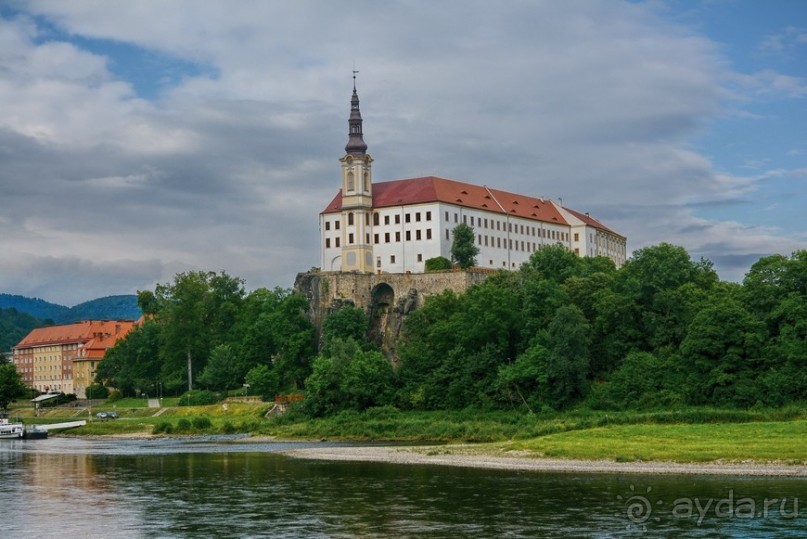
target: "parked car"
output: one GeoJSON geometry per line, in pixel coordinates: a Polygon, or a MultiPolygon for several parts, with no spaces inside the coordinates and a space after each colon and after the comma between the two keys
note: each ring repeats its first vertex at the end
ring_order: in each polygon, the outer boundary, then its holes
{"type": "Polygon", "coordinates": [[[113,411],[108,411],[110,412],[98,412],[96,415],[97,418],[102,419],[115,419],[119,418],[117,413],[113,411]]]}

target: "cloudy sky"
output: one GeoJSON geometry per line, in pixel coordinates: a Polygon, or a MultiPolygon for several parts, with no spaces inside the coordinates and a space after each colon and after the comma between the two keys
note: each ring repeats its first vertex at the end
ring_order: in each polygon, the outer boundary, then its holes
{"type": "Polygon", "coordinates": [[[607,0],[419,1],[218,1],[0,0],[0,292],[34,296],[69,305],[104,295],[134,293],[188,270],[223,270],[247,280],[247,287],[291,287],[295,273],[319,265],[318,215],[339,188],[339,162],[344,150],[354,65],[375,181],[434,175],[555,199],[574,209],[591,212],[628,237],[630,251],[664,241],[685,246],[693,256],[713,260],[723,279],[739,280],[758,257],[807,247],[807,3],[801,0],[607,0]]]}

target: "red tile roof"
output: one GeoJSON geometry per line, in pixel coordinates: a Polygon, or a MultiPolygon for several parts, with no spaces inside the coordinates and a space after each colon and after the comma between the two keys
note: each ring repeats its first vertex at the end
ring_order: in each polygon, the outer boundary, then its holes
{"type": "Polygon", "coordinates": [[[80,344],[91,343],[91,349],[105,350],[114,346],[115,342],[126,335],[136,324],[133,320],[105,320],[103,321],[86,321],[70,324],[38,328],[31,331],[15,348],[21,348],[78,343],[80,344]]]}
{"type": "Polygon", "coordinates": [[[627,239],[625,237],[606,226],[596,219],[587,214],[584,214],[564,207],[564,209],[585,223],[589,226],[603,230],[619,237],[623,239],[627,239]]]}
{"type": "MultiPolygon", "coordinates": [[[[418,178],[398,180],[373,184],[373,208],[379,208],[433,202],[440,202],[551,223],[568,224],[556,207],[549,200],[510,193],[505,191],[432,176],[418,178]]],[[[341,189],[322,213],[327,214],[340,212],[342,205],[341,189]]]]}

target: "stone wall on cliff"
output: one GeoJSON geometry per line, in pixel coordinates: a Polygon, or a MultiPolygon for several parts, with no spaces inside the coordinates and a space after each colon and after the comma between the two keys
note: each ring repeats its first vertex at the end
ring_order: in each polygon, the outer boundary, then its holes
{"type": "Polygon", "coordinates": [[[332,312],[348,303],[363,309],[370,321],[369,338],[379,343],[385,355],[393,362],[397,362],[397,343],[407,316],[414,310],[422,306],[428,297],[449,290],[462,293],[475,284],[482,283],[489,274],[485,273],[461,271],[415,274],[374,274],[327,272],[310,272],[297,274],[294,290],[304,294],[309,303],[308,315],[315,328],[318,344],[323,321],[332,312]]]}

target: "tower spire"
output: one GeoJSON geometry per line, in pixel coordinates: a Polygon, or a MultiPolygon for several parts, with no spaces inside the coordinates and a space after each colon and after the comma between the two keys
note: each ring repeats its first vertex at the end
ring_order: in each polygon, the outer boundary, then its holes
{"type": "Polygon", "coordinates": [[[345,149],[346,153],[353,155],[362,155],[366,154],[367,146],[363,139],[362,126],[362,119],[359,106],[359,100],[356,88],[356,74],[359,72],[353,69],[353,92],[351,102],[351,110],[349,120],[349,139],[345,149]]]}

